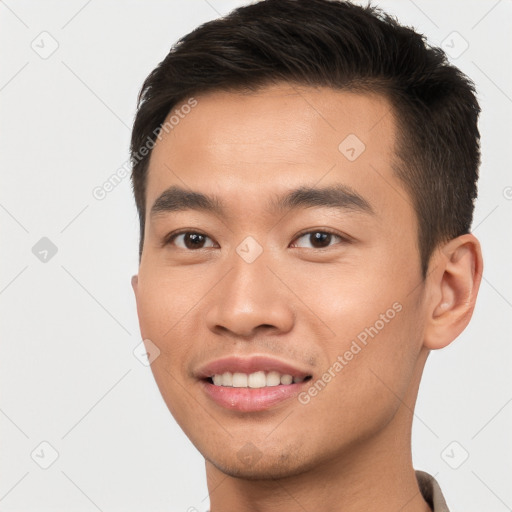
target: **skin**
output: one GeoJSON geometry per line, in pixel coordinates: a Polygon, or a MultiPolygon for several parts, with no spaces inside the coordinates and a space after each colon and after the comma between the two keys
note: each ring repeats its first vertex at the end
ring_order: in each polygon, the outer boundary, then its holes
{"type": "Polygon", "coordinates": [[[205,458],[212,512],[337,510],[424,511],[430,510],[420,493],[412,465],[411,444],[412,414],[424,365],[430,351],[448,345],[467,326],[474,307],[483,268],[479,243],[471,233],[443,243],[432,255],[426,280],[421,277],[416,216],[408,193],[392,171],[396,125],[390,105],[383,96],[282,84],[245,94],[217,92],[197,96],[197,106],[157,142],[150,159],[146,203],[146,232],[138,276],[132,278],[142,336],[158,346],[161,355],[150,365],[165,402],[178,423],[205,458]],[[305,405],[294,398],[265,411],[245,413],[221,408],[206,395],[194,373],[201,364],[229,355],[271,355],[308,371],[316,381],[345,352],[355,338],[397,302],[403,307],[325,387],[305,405]],[[370,202],[374,213],[318,207],[276,212],[266,208],[269,199],[301,186],[325,186],[335,184],[346,185],[370,202]],[[150,215],[151,205],[171,185],[218,196],[225,204],[226,216],[191,210],[150,215]],[[186,248],[183,236],[163,246],[170,232],[185,229],[207,235],[203,248],[186,248]],[[367,146],[357,159],[351,162],[337,148],[348,134],[354,134],[367,146]],[[235,248],[248,236],[252,236],[264,251],[250,264],[240,257],[235,248]],[[310,235],[324,228],[351,238],[349,242],[335,236],[316,249],[310,235]],[[250,463],[238,455],[249,450],[253,456],[250,463]]]}

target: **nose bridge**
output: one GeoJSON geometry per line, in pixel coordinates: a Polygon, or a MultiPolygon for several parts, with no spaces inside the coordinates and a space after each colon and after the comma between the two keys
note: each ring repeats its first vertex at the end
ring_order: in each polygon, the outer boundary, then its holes
{"type": "Polygon", "coordinates": [[[268,283],[271,274],[266,265],[272,264],[269,249],[263,245],[266,241],[259,242],[255,237],[248,235],[229,253],[229,264],[232,269],[229,278],[231,297],[238,301],[247,302],[251,302],[258,299],[262,294],[276,283],[268,283]]]}
{"type": "Polygon", "coordinates": [[[259,256],[254,248],[245,246],[241,244],[230,258],[230,264],[233,266],[229,276],[231,297],[237,301],[250,303],[251,302],[260,301],[265,296],[269,297],[272,295],[271,290],[276,283],[269,282],[271,274],[267,267],[269,260],[268,255],[262,251],[259,256]]]}
{"type": "Polygon", "coordinates": [[[265,250],[253,237],[248,237],[238,245],[229,257],[229,264],[230,270],[219,286],[213,303],[207,313],[207,322],[210,329],[222,327],[242,336],[250,336],[253,330],[262,325],[272,326],[280,330],[286,331],[291,328],[294,316],[290,301],[282,285],[269,269],[267,265],[271,266],[270,252],[265,250]]]}

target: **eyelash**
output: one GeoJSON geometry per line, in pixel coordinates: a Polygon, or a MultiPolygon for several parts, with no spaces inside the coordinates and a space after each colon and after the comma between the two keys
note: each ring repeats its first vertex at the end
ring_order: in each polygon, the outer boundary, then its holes
{"type": "MultiPolygon", "coordinates": [[[[329,234],[335,236],[339,238],[341,243],[350,243],[352,240],[347,236],[326,228],[321,229],[307,230],[302,232],[297,235],[294,239],[295,240],[302,238],[304,235],[316,233],[322,233],[329,234]]],[[[166,246],[171,244],[179,235],[184,234],[195,234],[204,236],[212,241],[213,239],[204,233],[197,231],[189,229],[185,229],[177,232],[170,233],[164,240],[162,246],[166,246]]],[[[331,245],[323,248],[308,248],[311,250],[323,250],[327,249],[331,247],[331,245]]],[[[200,248],[195,250],[191,249],[183,249],[190,252],[194,252],[199,251],[203,249],[209,249],[207,248],[200,248]]]]}

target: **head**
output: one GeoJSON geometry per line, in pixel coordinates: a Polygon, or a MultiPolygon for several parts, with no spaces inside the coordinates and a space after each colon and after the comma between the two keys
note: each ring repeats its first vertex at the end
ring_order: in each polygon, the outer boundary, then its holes
{"type": "Polygon", "coordinates": [[[142,335],[161,352],[151,367],[169,410],[207,460],[226,473],[251,478],[288,475],[306,471],[336,456],[349,460],[357,445],[398,431],[407,434],[422,370],[429,350],[445,347],[465,328],[473,310],[482,268],[480,249],[470,231],[479,165],[478,105],[471,81],[447,61],[441,49],[428,47],[423,37],[375,8],[327,0],[268,0],[234,10],[229,16],[204,24],[180,40],[143,83],[131,143],[133,189],[140,219],[140,269],[133,281],[142,335]],[[226,370],[218,360],[234,356],[248,364],[247,371],[290,365],[297,376],[294,396],[262,410],[220,404],[210,396],[212,369],[226,370]],[[252,450],[248,465],[243,454],[252,450]]]}

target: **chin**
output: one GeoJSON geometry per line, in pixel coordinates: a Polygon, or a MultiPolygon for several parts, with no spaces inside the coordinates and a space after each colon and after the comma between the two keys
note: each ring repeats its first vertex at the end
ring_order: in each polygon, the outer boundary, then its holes
{"type": "Polygon", "coordinates": [[[209,461],[221,472],[231,477],[246,480],[256,481],[271,480],[277,480],[295,476],[308,472],[305,469],[296,467],[289,467],[278,464],[263,464],[252,467],[248,467],[239,463],[235,463],[231,465],[223,465],[209,461]]]}
{"type": "Polygon", "coordinates": [[[296,452],[292,455],[286,452],[265,454],[265,453],[250,447],[249,443],[236,453],[223,453],[222,456],[217,457],[209,455],[206,459],[221,472],[232,477],[248,480],[273,480],[286,478],[296,476],[307,472],[314,467],[314,462],[309,460],[303,455],[296,452]]]}

